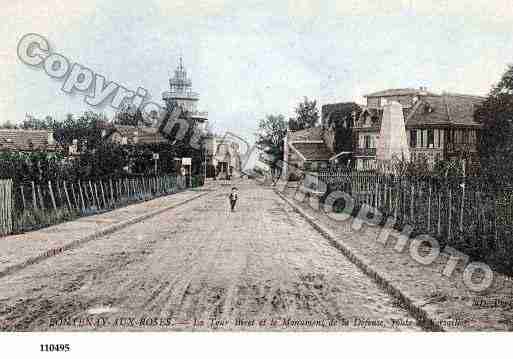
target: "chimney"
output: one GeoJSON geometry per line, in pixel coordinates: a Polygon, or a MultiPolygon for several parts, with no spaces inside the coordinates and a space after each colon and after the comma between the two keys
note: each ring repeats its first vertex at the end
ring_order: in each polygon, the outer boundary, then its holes
{"type": "Polygon", "coordinates": [[[54,140],[53,132],[49,132],[48,135],[47,141],[49,145],[53,145],[55,141],[54,140]]]}
{"type": "Polygon", "coordinates": [[[427,87],[421,86],[419,89],[419,95],[427,95],[427,87]]]}

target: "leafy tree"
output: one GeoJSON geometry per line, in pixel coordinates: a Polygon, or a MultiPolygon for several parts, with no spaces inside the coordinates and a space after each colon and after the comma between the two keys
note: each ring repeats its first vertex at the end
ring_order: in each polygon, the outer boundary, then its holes
{"type": "Polygon", "coordinates": [[[323,122],[325,127],[328,128],[333,127],[335,131],[335,152],[338,153],[344,151],[352,151],[352,146],[353,144],[352,139],[354,122],[360,115],[361,111],[361,107],[357,104],[353,102],[347,102],[334,105],[334,109],[323,115],[323,122]]]}
{"type": "Polygon", "coordinates": [[[60,127],[61,123],[59,121],[55,120],[51,116],[47,116],[43,119],[39,119],[27,113],[25,120],[21,123],[20,128],[28,130],[54,130],[60,127]]]}
{"type": "Polygon", "coordinates": [[[72,145],[74,140],[77,140],[81,152],[94,149],[100,145],[102,141],[102,131],[108,122],[107,118],[104,114],[96,113],[91,111],[87,111],[77,117],[76,117],[68,113],[65,120],[60,123],[54,133],[54,137],[58,143],[62,146],[64,150],[67,150],[68,146],[72,145]]]}
{"type": "Polygon", "coordinates": [[[305,97],[303,101],[297,106],[295,110],[296,114],[296,119],[289,119],[289,127],[291,131],[296,131],[314,127],[318,124],[319,116],[316,100],[310,101],[305,97]]]}
{"type": "Polygon", "coordinates": [[[257,137],[256,144],[258,148],[268,155],[271,160],[269,164],[274,175],[276,175],[281,172],[281,169],[278,165],[278,161],[283,160],[284,152],[284,141],[287,131],[288,124],[283,115],[269,115],[264,119],[260,120],[258,130],[256,134],[257,137]]]}
{"type": "Polygon", "coordinates": [[[137,126],[141,125],[146,126],[151,126],[151,123],[147,123],[144,119],[142,113],[139,108],[135,108],[134,106],[127,104],[116,114],[114,120],[113,119],[114,124],[118,125],[131,126],[137,126]]]}
{"type": "Polygon", "coordinates": [[[0,129],[16,129],[17,127],[17,126],[13,124],[8,120],[6,121],[2,124],[0,125],[0,129]]]}
{"type": "Polygon", "coordinates": [[[477,121],[483,124],[483,128],[480,138],[480,151],[482,171],[488,178],[491,183],[500,186],[513,183],[513,65],[509,65],[506,71],[499,82],[493,86],[487,98],[482,105],[477,108],[474,115],[477,121]]]}

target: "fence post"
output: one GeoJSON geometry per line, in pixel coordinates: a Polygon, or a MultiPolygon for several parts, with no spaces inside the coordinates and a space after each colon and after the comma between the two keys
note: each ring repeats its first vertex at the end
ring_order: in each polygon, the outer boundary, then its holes
{"type": "Polygon", "coordinates": [[[32,192],[32,198],[34,211],[38,209],[37,202],[36,192],[35,188],[35,184],[32,180],[31,182],[32,192]]]}
{"type": "Polygon", "coordinates": [[[437,229],[437,233],[440,237],[441,233],[441,192],[439,189],[438,194],[438,218],[437,229]]]}
{"type": "Polygon", "coordinates": [[[40,185],[37,185],[37,189],[39,197],[40,203],[40,207],[42,210],[46,210],[46,208],[43,201],[43,197],[42,197],[40,185]]]}
{"type": "Polygon", "coordinates": [[[49,191],[51,198],[54,211],[57,211],[56,202],[54,196],[53,190],[52,188],[51,181],[48,181],[48,185],[49,191]]]}
{"type": "Polygon", "coordinates": [[[6,235],[11,234],[13,229],[13,216],[12,218],[13,202],[12,194],[13,188],[13,184],[12,180],[0,180],[0,235],[6,235]]]}
{"type": "Polygon", "coordinates": [[[448,209],[449,213],[448,214],[448,222],[449,220],[448,227],[448,239],[451,239],[452,231],[451,232],[452,222],[452,190],[449,186],[448,193],[448,197],[449,195],[448,202],[449,200],[448,209]]]}
{"type": "Polygon", "coordinates": [[[115,201],[114,200],[114,189],[112,181],[112,178],[109,178],[110,195],[111,199],[111,206],[114,206],[115,201]]]}
{"type": "Polygon", "coordinates": [[[80,211],[80,205],[78,201],[77,202],[77,197],[75,192],[74,185],[75,184],[71,183],[72,197],[73,195],[74,203],[75,207],[77,211],[80,211]]]}
{"type": "Polygon", "coordinates": [[[431,229],[431,206],[432,188],[431,179],[430,177],[428,184],[429,184],[428,201],[428,212],[427,223],[428,221],[427,228],[427,232],[430,233],[431,229]]]}
{"type": "Polygon", "coordinates": [[[396,190],[396,193],[394,197],[395,201],[394,212],[394,218],[397,219],[397,215],[399,203],[399,198],[398,196],[399,192],[397,186],[397,182],[396,180],[394,186],[396,190]]]}
{"type": "Polygon", "coordinates": [[[88,181],[88,182],[93,204],[93,206],[96,205],[97,211],[99,208],[99,204],[95,201],[97,201],[97,198],[95,196],[95,192],[93,188],[91,180],[88,181]]]}
{"type": "Polygon", "coordinates": [[[466,192],[465,191],[466,184],[464,181],[462,191],[461,207],[460,210],[460,217],[459,226],[460,232],[463,232],[463,220],[464,212],[465,196],[466,192]]]}
{"type": "Polygon", "coordinates": [[[82,204],[82,212],[85,212],[85,208],[86,208],[84,200],[83,192],[83,188],[82,188],[80,180],[79,181],[78,183],[79,187],[79,191],[80,197],[82,204]]]}
{"type": "Polygon", "coordinates": [[[104,208],[104,209],[108,208],[108,204],[106,202],[106,198],[104,190],[103,182],[104,181],[100,180],[100,186],[102,197],[104,208]]]}
{"type": "Polygon", "coordinates": [[[69,210],[70,210],[71,213],[72,210],[70,200],[66,184],[66,181],[63,182],[64,190],[65,194],[69,210]]]}
{"type": "Polygon", "coordinates": [[[27,210],[26,209],[26,202],[24,194],[23,185],[23,183],[21,183],[20,186],[21,195],[23,207],[23,211],[27,210]]]}
{"type": "Polygon", "coordinates": [[[494,200],[494,212],[493,221],[494,233],[495,247],[496,249],[499,245],[498,240],[498,236],[497,217],[497,197],[495,197],[494,200]]]}
{"type": "Polygon", "coordinates": [[[411,189],[410,208],[410,220],[413,226],[414,225],[415,225],[414,206],[414,201],[415,193],[414,182],[412,182],[411,186],[410,184],[411,189]]]}
{"type": "Polygon", "coordinates": [[[59,207],[62,207],[63,201],[62,197],[62,193],[61,188],[59,184],[59,182],[57,179],[56,185],[57,189],[57,193],[59,201],[59,207]]]}

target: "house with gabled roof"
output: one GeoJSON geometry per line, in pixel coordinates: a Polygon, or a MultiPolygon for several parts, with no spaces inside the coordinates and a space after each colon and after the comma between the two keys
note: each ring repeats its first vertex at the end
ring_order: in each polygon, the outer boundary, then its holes
{"type": "Polygon", "coordinates": [[[59,146],[54,139],[52,131],[42,130],[7,129],[0,129],[0,152],[5,151],[33,152],[38,151],[51,152],[55,152],[59,150],[59,146]]]}
{"type": "Polygon", "coordinates": [[[170,142],[158,131],[158,128],[152,127],[133,126],[121,125],[113,125],[111,129],[103,131],[102,136],[104,139],[120,145],[150,145],[168,143],[170,142]]]}
{"type": "Polygon", "coordinates": [[[431,166],[438,160],[448,160],[460,158],[466,158],[469,165],[476,167],[479,163],[478,152],[478,141],[481,125],[475,121],[473,115],[476,108],[485,98],[478,96],[446,93],[440,94],[429,92],[424,87],[417,89],[394,89],[375,92],[365,96],[367,102],[354,126],[354,158],[356,162],[356,168],[360,170],[372,169],[376,168],[377,148],[380,137],[383,118],[383,109],[392,102],[398,102],[402,107],[402,117],[399,122],[404,122],[411,160],[415,161],[426,160],[431,166]]]}
{"type": "Polygon", "coordinates": [[[484,97],[468,95],[444,93],[440,95],[427,96],[419,100],[406,118],[406,127],[413,160],[426,159],[429,163],[433,163],[438,159],[452,160],[461,158],[466,159],[468,164],[475,167],[479,165],[478,147],[479,143],[479,135],[482,125],[474,120],[474,114],[476,107],[484,101],[484,97]]]}
{"type": "Polygon", "coordinates": [[[328,147],[324,139],[323,133],[324,129],[321,127],[315,127],[297,131],[288,131],[284,141],[284,158],[283,175],[285,178],[299,176],[299,172],[305,171],[310,172],[314,172],[328,167],[329,160],[335,155],[332,149],[328,147]]]}

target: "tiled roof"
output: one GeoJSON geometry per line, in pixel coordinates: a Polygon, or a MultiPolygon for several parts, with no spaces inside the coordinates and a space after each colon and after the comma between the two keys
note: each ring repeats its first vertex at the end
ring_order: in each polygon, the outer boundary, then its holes
{"type": "Polygon", "coordinates": [[[376,92],[369,94],[363,96],[366,97],[378,97],[395,96],[416,95],[422,94],[427,95],[437,95],[435,94],[424,90],[412,88],[402,88],[400,89],[389,89],[376,92]]]}
{"type": "Polygon", "coordinates": [[[124,126],[120,125],[114,125],[114,132],[116,132],[120,135],[127,138],[128,143],[134,143],[135,138],[137,138],[137,144],[146,144],[161,143],[169,141],[159,132],[157,128],[149,127],[124,126]]]}
{"type": "Polygon", "coordinates": [[[49,136],[54,134],[50,131],[44,130],[32,130],[10,129],[0,129],[0,151],[5,150],[31,151],[40,150],[44,150],[53,151],[57,150],[58,146],[54,141],[53,145],[48,143],[49,136]]]}
{"type": "Polygon", "coordinates": [[[303,129],[305,130],[294,131],[290,131],[288,134],[288,140],[289,142],[300,141],[322,141],[322,128],[320,127],[312,127],[314,128],[303,129]]]}
{"type": "Polygon", "coordinates": [[[480,126],[475,120],[473,116],[476,105],[479,105],[484,99],[480,97],[474,96],[450,94],[446,94],[439,96],[428,96],[419,101],[412,110],[412,112],[406,119],[406,126],[409,127],[427,125],[451,125],[480,126]]]}
{"type": "Polygon", "coordinates": [[[304,156],[306,160],[312,161],[317,160],[329,160],[335,154],[329,150],[325,143],[294,143],[293,146],[298,151],[304,156]]]}

